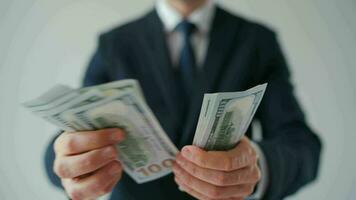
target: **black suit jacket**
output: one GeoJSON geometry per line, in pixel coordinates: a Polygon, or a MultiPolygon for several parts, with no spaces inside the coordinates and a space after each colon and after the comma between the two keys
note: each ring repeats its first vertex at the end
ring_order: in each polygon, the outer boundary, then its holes
{"type": "MultiPolygon", "coordinates": [[[[179,83],[174,79],[174,68],[169,57],[163,26],[155,10],[151,11],[143,17],[101,35],[98,48],[89,65],[84,78],[84,86],[94,85],[122,79],[131,78],[138,79],[143,89],[146,100],[166,132],[172,140],[179,148],[192,142],[193,137],[204,93],[235,91],[245,90],[258,84],[268,82],[268,87],[254,119],[261,121],[263,132],[263,139],[259,144],[267,159],[269,171],[269,180],[267,192],[264,199],[281,199],[295,192],[303,186],[316,178],[317,174],[321,144],[318,138],[307,125],[302,111],[293,93],[293,88],[289,80],[290,74],[284,57],[279,46],[274,32],[263,26],[246,20],[217,7],[210,35],[210,41],[204,65],[194,85],[193,94],[188,112],[183,112],[180,106],[181,99],[177,89],[179,83]]],[[[125,175],[115,188],[111,199],[130,200],[150,199],[155,200],[178,199],[193,199],[186,194],[180,192],[174,182],[172,175],[144,184],[136,184],[129,176],[125,175]]],[[[54,155],[51,143],[46,154],[46,164],[48,173],[51,179],[55,184],[59,185],[58,178],[53,174],[52,169],[54,155]]],[[[251,136],[250,129],[246,135],[251,136]]]]}

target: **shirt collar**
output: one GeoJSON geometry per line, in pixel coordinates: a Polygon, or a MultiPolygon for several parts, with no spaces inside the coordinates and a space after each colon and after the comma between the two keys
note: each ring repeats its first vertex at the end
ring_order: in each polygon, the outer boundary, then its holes
{"type": "MultiPolygon", "coordinates": [[[[192,23],[195,24],[200,32],[207,33],[210,31],[212,20],[215,12],[215,8],[214,1],[212,0],[207,0],[207,2],[188,16],[187,20],[192,23]]],[[[167,32],[171,32],[174,31],[175,27],[183,20],[183,16],[175,9],[170,5],[168,4],[166,0],[157,0],[156,3],[156,9],[158,14],[160,18],[163,23],[164,27],[167,32]]]]}

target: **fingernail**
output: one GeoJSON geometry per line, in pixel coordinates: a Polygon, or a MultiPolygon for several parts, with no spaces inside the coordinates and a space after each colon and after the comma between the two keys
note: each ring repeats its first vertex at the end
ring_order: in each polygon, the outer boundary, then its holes
{"type": "Polygon", "coordinates": [[[188,147],[184,147],[182,151],[182,155],[187,158],[190,159],[192,155],[190,149],[189,151],[188,147]]]}

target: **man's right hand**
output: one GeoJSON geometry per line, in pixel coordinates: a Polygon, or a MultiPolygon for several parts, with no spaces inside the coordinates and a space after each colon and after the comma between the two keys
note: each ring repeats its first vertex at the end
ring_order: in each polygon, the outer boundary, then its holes
{"type": "Polygon", "coordinates": [[[118,159],[118,153],[114,144],[116,144],[124,139],[124,134],[122,130],[118,129],[106,129],[102,130],[70,133],[65,132],[60,135],[56,140],[54,144],[54,148],[56,156],[54,164],[54,172],[59,176],[68,195],[74,200],[80,200],[95,199],[98,197],[110,192],[120,179],[122,174],[122,167],[118,159]]]}

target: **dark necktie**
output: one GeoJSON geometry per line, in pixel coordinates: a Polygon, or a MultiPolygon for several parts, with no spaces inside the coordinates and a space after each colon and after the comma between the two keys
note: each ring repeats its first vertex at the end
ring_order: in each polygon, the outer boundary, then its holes
{"type": "Polygon", "coordinates": [[[196,75],[196,62],[193,49],[191,42],[191,36],[192,34],[196,29],[195,25],[189,22],[184,20],[177,25],[176,30],[182,33],[183,37],[183,42],[178,65],[179,65],[180,79],[184,90],[185,98],[186,101],[189,102],[190,97],[192,90],[194,79],[196,75]]]}

